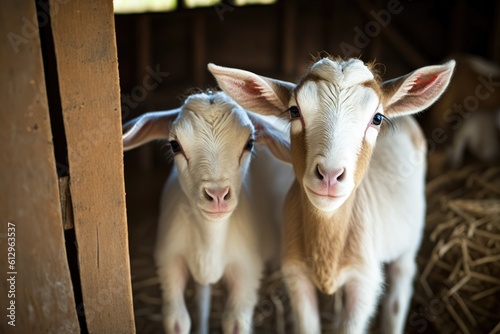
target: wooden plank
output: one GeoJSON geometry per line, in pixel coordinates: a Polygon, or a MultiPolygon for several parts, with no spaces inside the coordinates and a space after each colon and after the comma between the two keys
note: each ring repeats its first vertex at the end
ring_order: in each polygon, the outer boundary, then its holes
{"type": "Polygon", "coordinates": [[[0,98],[2,105],[0,128],[0,266],[1,270],[0,277],[0,306],[1,312],[0,333],[81,333],[76,313],[75,302],[66,253],[51,130],[38,28],[35,12],[35,2],[31,0],[11,0],[3,3],[0,12],[0,69],[2,76],[0,83],[0,98]],[[15,264],[7,262],[7,247],[13,240],[7,240],[7,232],[15,232],[15,264]],[[11,311],[6,309],[15,301],[15,327],[9,325],[11,311]],[[15,225],[15,230],[7,230],[9,222],[15,225]],[[14,295],[7,293],[15,287],[14,295]],[[12,271],[18,274],[7,274],[12,271]],[[8,283],[11,277],[16,278],[8,283]]]}
{"type": "MultiPolygon", "coordinates": [[[[58,14],[53,16],[52,25],[61,97],[61,102],[68,147],[70,185],[75,231],[78,247],[79,267],[85,315],[89,333],[135,333],[134,324],[125,201],[121,131],[121,117],[120,94],[113,8],[112,0],[73,0],[59,6],[58,14]]],[[[56,6],[58,0],[51,0],[49,4],[56,6]]]]}

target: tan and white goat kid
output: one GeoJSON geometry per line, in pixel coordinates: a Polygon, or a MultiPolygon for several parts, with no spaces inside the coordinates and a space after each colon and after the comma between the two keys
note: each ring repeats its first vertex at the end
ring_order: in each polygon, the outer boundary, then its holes
{"type": "Polygon", "coordinates": [[[174,156],[175,166],[165,185],[161,201],[160,214],[155,256],[163,297],[163,322],[166,333],[190,333],[191,321],[185,305],[183,292],[190,273],[197,284],[200,318],[199,333],[208,333],[208,319],[210,304],[210,285],[224,278],[228,288],[228,299],[222,325],[225,333],[251,333],[253,311],[257,301],[260,277],[266,260],[279,260],[282,206],[287,192],[294,178],[292,167],[272,157],[265,147],[254,147],[254,143],[264,143],[274,155],[284,161],[290,161],[288,135],[277,130],[261,116],[245,111],[223,92],[190,95],[181,108],[172,111],[148,113],[128,123],[123,138],[125,150],[131,149],[154,139],[168,139],[174,156]],[[251,159],[252,153],[256,150],[255,158],[251,159]]]}
{"type": "Polygon", "coordinates": [[[454,61],[441,66],[424,67],[406,76],[384,83],[380,82],[372,67],[357,59],[347,60],[324,58],[314,64],[297,85],[263,77],[246,71],[221,67],[211,64],[209,68],[223,90],[246,109],[269,115],[289,115],[291,122],[291,150],[296,179],[286,199],[282,267],[299,333],[320,333],[320,324],[315,287],[324,293],[332,294],[342,287],[346,294],[343,312],[338,322],[340,333],[362,333],[366,331],[383,287],[383,263],[391,263],[388,271],[390,286],[383,304],[383,333],[402,333],[412,292],[412,282],[416,268],[415,257],[420,244],[424,224],[425,206],[424,185],[426,142],[418,125],[409,115],[425,109],[439,97],[448,84],[454,68],[454,61]],[[381,124],[392,122],[395,130],[386,131],[381,124]]]}

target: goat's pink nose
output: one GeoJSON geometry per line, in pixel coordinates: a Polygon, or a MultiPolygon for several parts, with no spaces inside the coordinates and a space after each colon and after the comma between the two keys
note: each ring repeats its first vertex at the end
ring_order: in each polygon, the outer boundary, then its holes
{"type": "Polygon", "coordinates": [[[329,185],[333,185],[343,180],[345,175],[345,168],[338,168],[330,170],[325,169],[325,168],[318,164],[316,170],[316,176],[322,181],[328,184],[329,185]]]}
{"type": "Polygon", "coordinates": [[[229,187],[224,187],[222,188],[206,188],[205,187],[204,192],[206,199],[212,202],[212,201],[218,203],[222,203],[229,198],[229,187]]]}

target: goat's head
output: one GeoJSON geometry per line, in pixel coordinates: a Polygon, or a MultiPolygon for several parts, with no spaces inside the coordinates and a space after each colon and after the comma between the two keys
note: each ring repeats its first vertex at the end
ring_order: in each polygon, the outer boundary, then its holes
{"type": "Polygon", "coordinates": [[[201,215],[209,220],[221,220],[229,217],[236,207],[243,180],[248,169],[255,142],[265,143],[275,156],[285,161],[290,161],[289,145],[285,135],[270,124],[263,117],[244,110],[223,92],[194,94],[188,97],[181,108],[169,111],[148,113],[131,121],[124,126],[125,132],[123,136],[124,150],[132,149],[154,139],[168,139],[177,169],[181,187],[189,199],[193,210],[198,210],[201,215]]]}
{"type": "Polygon", "coordinates": [[[424,67],[403,77],[383,83],[379,80],[371,65],[367,65],[357,59],[344,60],[323,58],[313,65],[297,85],[260,76],[246,71],[222,67],[210,64],[209,69],[216,78],[221,88],[245,108],[262,114],[287,115],[291,121],[291,145],[294,167],[297,179],[312,205],[322,211],[332,211],[341,206],[359,184],[368,167],[372,152],[383,123],[389,119],[418,112],[428,107],[438,98],[448,85],[454,66],[454,60],[439,66],[424,67]]]}

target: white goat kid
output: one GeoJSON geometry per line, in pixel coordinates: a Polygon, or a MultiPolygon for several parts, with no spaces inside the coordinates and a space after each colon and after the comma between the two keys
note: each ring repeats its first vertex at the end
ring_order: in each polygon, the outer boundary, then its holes
{"type": "Polygon", "coordinates": [[[389,290],[383,304],[383,333],[402,333],[412,293],[412,282],[416,268],[415,257],[420,244],[425,214],[424,178],[426,166],[426,141],[416,122],[409,115],[427,108],[438,98],[448,85],[454,66],[453,60],[441,66],[425,67],[403,77],[384,83],[380,82],[372,67],[357,59],[346,60],[325,58],[315,63],[297,85],[259,76],[250,72],[222,67],[210,64],[209,68],[223,90],[245,108],[262,114],[281,115],[287,110],[291,120],[291,150],[296,179],[285,202],[284,247],[282,254],[282,269],[294,312],[298,333],[321,333],[315,287],[324,293],[331,294],[341,288],[346,292],[345,304],[338,323],[340,333],[364,333],[374,313],[383,284],[383,263],[391,263],[388,272],[389,290]],[[394,125],[394,131],[385,131],[383,124],[389,117],[394,125]]]}
{"type": "Polygon", "coordinates": [[[200,324],[199,333],[208,333],[208,320],[211,296],[209,285],[224,277],[228,288],[228,299],[223,321],[224,333],[251,333],[253,310],[256,304],[260,277],[266,260],[279,259],[280,244],[281,206],[294,177],[292,167],[272,157],[265,148],[254,147],[254,143],[264,143],[275,156],[284,161],[290,161],[289,143],[284,134],[272,126],[261,116],[245,111],[222,92],[191,95],[181,108],[172,111],[148,113],[128,123],[123,138],[125,151],[155,139],[168,139],[174,155],[175,167],[166,184],[162,197],[155,257],[163,295],[163,322],[166,333],[190,333],[191,321],[185,305],[183,292],[190,273],[198,285],[200,324]],[[258,150],[254,159],[250,164],[252,152],[258,150]]]}

